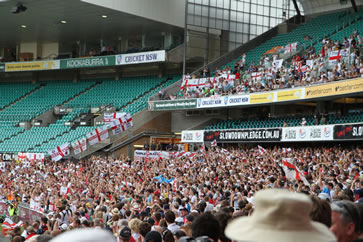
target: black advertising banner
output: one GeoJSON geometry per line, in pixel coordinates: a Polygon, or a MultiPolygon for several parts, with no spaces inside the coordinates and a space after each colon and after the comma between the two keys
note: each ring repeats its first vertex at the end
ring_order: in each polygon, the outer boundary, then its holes
{"type": "Polygon", "coordinates": [[[280,141],[282,136],[282,130],[278,128],[271,128],[269,129],[252,129],[230,130],[208,130],[204,131],[204,141],[212,141],[216,140],[218,142],[234,142],[257,141],[280,141]]]}
{"type": "Polygon", "coordinates": [[[349,125],[335,125],[334,128],[334,139],[363,139],[363,124],[353,124],[349,125]]]}

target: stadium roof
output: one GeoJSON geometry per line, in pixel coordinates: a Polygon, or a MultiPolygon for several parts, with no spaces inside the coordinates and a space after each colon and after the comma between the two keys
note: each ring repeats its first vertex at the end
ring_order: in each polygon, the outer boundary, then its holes
{"type": "MultiPolygon", "coordinates": [[[[347,0],[343,1],[339,0],[298,0],[302,5],[304,9],[305,15],[315,14],[328,11],[332,11],[338,9],[344,8],[348,8],[352,6],[351,1],[352,0],[347,0]],[[343,3],[346,2],[345,4],[343,3]]],[[[363,0],[355,0],[356,6],[363,5],[363,0]]]]}
{"type": "Polygon", "coordinates": [[[121,36],[136,35],[146,33],[150,34],[171,31],[181,31],[182,29],[174,26],[123,12],[77,0],[29,0],[21,1],[22,4],[27,7],[27,11],[16,14],[10,12],[19,2],[15,0],[0,0],[0,28],[2,33],[0,36],[0,47],[14,46],[20,42],[59,42],[107,39],[116,39],[121,36]],[[67,22],[62,24],[61,21],[67,22]],[[101,16],[108,16],[106,18],[101,16]]]}

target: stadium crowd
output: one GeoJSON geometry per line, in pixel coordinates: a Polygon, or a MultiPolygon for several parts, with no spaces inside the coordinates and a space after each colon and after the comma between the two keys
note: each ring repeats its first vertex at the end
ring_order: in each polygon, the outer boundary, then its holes
{"type": "MultiPolygon", "coordinates": [[[[45,216],[38,221],[24,221],[24,230],[17,227],[6,236],[13,241],[47,241],[54,238],[54,241],[85,241],[86,235],[77,228],[96,228],[101,229],[91,241],[96,241],[97,236],[106,236],[98,241],[105,241],[110,234],[103,231],[112,232],[114,241],[176,241],[185,236],[196,238],[205,241],[229,241],[233,240],[264,241],[289,241],[287,231],[295,237],[294,241],[331,241],[353,241],[362,235],[363,165],[363,149],[359,146],[313,146],[302,148],[301,146],[286,148],[276,146],[267,148],[246,145],[246,146],[222,148],[217,146],[209,149],[203,147],[200,151],[193,153],[188,152],[181,156],[169,158],[145,159],[141,161],[131,161],[128,157],[122,156],[117,159],[93,156],[87,160],[76,162],[67,161],[55,163],[50,161],[38,162],[8,162],[0,174],[1,186],[0,191],[1,199],[16,202],[29,203],[32,208],[43,211],[45,216]],[[85,236],[84,240],[76,240],[77,236],[85,236]],[[288,161],[288,168],[283,161],[288,161]],[[320,223],[310,222],[311,219],[320,223]],[[266,230],[263,234],[259,229],[266,230]]],[[[90,236],[94,234],[94,230],[90,230],[90,236]]]]}
{"type": "MultiPolygon", "coordinates": [[[[363,47],[363,37],[355,31],[352,35],[342,41],[334,41],[328,38],[324,38],[322,42],[322,48],[317,52],[314,47],[308,48],[301,54],[292,57],[291,62],[282,64],[278,60],[278,54],[261,56],[260,63],[250,63],[247,67],[246,58],[246,54],[242,55],[239,61],[235,62],[234,68],[226,67],[215,70],[212,77],[205,84],[198,86],[182,86],[180,91],[174,95],[158,95],[162,99],[171,99],[209,97],[215,95],[227,95],[251,93],[267,91],[286,88],[291,88],[355,78],[363,76],[363,60],[360,56],[359,48],[363,47]],[[235,75],[235,80],[224,78],[214,79],[214,77],[218,77],[224,74],[235,75]],[[340,51],[332,63],[329,59],[333,51],[340,51]]],[[[207,67],[202,69],[199,76],[186,74],[185,79],[192,79],[204,77],[210,77],[210,72],[207,67]]]]}

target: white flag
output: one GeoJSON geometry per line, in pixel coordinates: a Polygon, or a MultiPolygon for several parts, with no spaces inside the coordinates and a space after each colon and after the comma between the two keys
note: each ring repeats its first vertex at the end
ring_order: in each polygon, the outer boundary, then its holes
{"type": "Polygon", "coordinates": [[[126,115],[126,113],[104,113],[104,122],[107,123],[111,122],[116,119],[120,118],[126,115]]]}
{"type": "Polygon", "coordinates": [[[86,138],[82,138],[79,140],[75,140],[77,141],[72,142],[72,146],[74,150],[74,154],[78,154],[86,150],[87,148],[86,142],[86,138]]]}
{"type": "Polygon", "coordinates": [[[69,143],[66,143],[52,150],[48,151],[49,155],[50,155],[52,160],[54,161],[58,161],[64,157],[69,155],[70,154],[70,150],[69,143]]]}
{"type": "Polygon", "coordinates": [[[97,128],[93,131],[87,134],[86,135],[87,138],[90,145],[94,145],[108,138],[109,137],[108,130],[108,125],[104,125],[104,126],[97,128]]]}
{"type": "Polygon", "coordinates": [[[126,115],[121,117],[121,118],[113,120],[111,126],[112,133],[115,135],[121,133],[130,128],[133,126],[133,123],[131,115],[128,112],[126,115]]]}

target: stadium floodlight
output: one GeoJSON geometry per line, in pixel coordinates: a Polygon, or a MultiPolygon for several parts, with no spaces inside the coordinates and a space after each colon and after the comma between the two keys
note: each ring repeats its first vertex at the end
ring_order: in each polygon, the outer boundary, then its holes
{"type": "Polygon", "coordinates": [[[27,7],[20,3],[19,2],[16,6],[11,9],[11,13],[17,14],[23,12],[25,12],[27,9],[27,7]]]}

